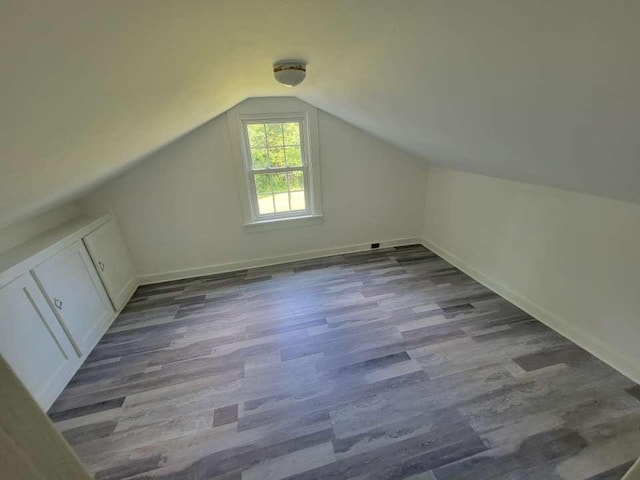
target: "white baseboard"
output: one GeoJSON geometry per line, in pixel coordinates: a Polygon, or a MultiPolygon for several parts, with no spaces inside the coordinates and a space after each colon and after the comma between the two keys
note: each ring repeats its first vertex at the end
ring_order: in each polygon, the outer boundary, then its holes
{"type": "MultiPolygon", "coordinates": [[[[138,277],[139,285],[143,285],[163,282],[197,277],[252,268],[270,266],[288,262],[312,259],[348,253],[353,253],[371,250],[370,242],[353,245],[308,251],[293,254],[271,257],[267,257],[245,261],[241,261],[180,270],[170,271],[161,273],[142,275],[138,277]]],[[[421,239],[417,237],[406,238],[384,241],[380,242],[380,248],[417,244],[421,244],[421,239]]]]}
{"type": "Polygon", "coordinates": [[[537,305],[522,295],[501,284],[474,267],[461,258],[442,247],[426,239],[422,239],[421,244],[462,271],[499,295],[581,347],[637,383],[640,383],[640,366],[619,353],[611,346],[603,343],[598,339],[572,326],[558,316],[537,305]]]}
{"type": "Polygon", "coordinates": [[[623,480],[636,480],[640,479],[640,459],[638,459],[631,467],[630,469],[625,475],[622,479],[623,480]]]}

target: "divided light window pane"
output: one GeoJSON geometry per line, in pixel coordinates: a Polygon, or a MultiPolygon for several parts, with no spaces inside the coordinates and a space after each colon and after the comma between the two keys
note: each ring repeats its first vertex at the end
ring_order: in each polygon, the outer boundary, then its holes
{"type": "Polygon", "coordinates": [[[254,175],[258,204],[259,214],[263,215],[276,213],[302,211],[306,209],[306,202],[304,188],[304,172],[300,171],[294,171],[285,173],[255,173],[254,175]]]}
{"type": "Polygon", "coordinates": [[[279,214],[306,210],[306,203],[304,187],[304,159],[302,153],[300,134],[300,124],[296,122],[266,122],[262,123],[246,123],[246,132],[250,153],[252,174],[254,178],[259,215],[279,214]]]}

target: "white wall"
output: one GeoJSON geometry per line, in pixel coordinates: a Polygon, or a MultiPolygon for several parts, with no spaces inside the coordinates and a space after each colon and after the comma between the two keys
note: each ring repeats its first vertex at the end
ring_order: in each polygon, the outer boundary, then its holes
{"type": "Polygon", "coordinates": [[[36,236],[41,233],[80,215],[80,209],[78,205],[74,203],[70,203],[50,211],[17,223],[6,226],[0,230],[0,253],[8,250],[19,244],[24,242],[36,236]]]}
{"type": "Polygon", "coordinates": [[[639,382],[640,374],[640,205],[593,196],[466,173],[433,168],[429,170],[423,239],[426,245],[530,313],[639,382]]]}
{"type": "Polygon", "coordinates": [[[245,232],[230,145],[226,116],[218,117],[159,151],[131,170],[95,190],[79,202],[84,211],[94,213],[112,211],[118,218],[142,281],[146,282],[238,268],[257,263],[268,263],[268,258],[297,257],[308,251],[324,253],[357,245],[391,241],[418,241],[421,233],[424,204],[425,165],[420,160],[324,112],[319,111],[319,128],[323,209],[324,219],[320,225],[297,226],[275,231],[245,232]]]}
{"type": "Polygon", "coordinates": [[[640,148],[640,64],[638,60],[640,1],[610,0],[513,1],[341,0],[92,1],[4,0],[0,2],[0,106],[0,226],[85,193],[155,149],[235,104],[247,95],[285,95],[291,91],[272,80],[271,60],[300,56],[310,61],[308,78],[294,90],[297,95],[335,115],[437,163],[454,168],[640,201],[638,152],[640,148]],[[287,26],[261,35],[267,25],[287,26]]]}
{"type": "Polygon", "coordinates": [[[92,478],[86,471],[75,453],[55,427],[11,369],[2,356],[0,356],[0,383],[2,390],[0,397],[0,463],[11,478],[25,480],[40,480],[50,478],[70,480],[88,480],[92,478]]]}

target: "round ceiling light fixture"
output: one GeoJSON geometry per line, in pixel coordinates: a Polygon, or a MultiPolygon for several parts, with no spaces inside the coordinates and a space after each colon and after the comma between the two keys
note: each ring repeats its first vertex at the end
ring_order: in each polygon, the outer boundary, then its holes
{"type": "Polygon", "coordinates": [[[306,63],[302,61],[280,61],[273,64],[273,69],[275,80],[286,86],[291,87],[298,85],[306,78],[306,63]]]}

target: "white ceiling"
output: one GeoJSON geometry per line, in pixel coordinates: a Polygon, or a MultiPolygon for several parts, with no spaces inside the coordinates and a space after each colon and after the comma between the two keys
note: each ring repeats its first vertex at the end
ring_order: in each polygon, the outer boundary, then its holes
{"type": "Polygon", "coordinates": [[[249,96],[295,95],[438,165],[640,202],[640,1],[630,0],[207,0],[123,0],[97,1],[0,0],[0,226],[76,197],[141,158],[249,96]],[[292,91],[273,82],[270,63],[281,58],[308,59],[308,80],[292,91]]]}

